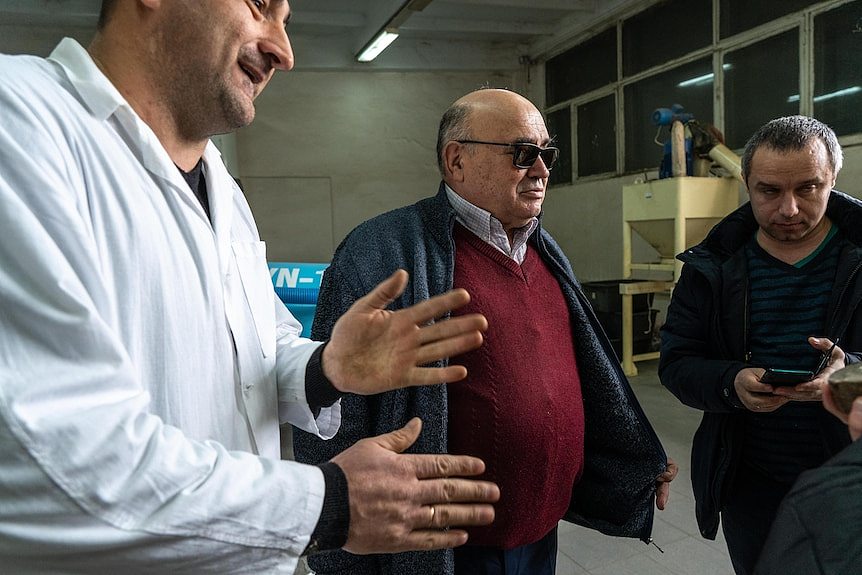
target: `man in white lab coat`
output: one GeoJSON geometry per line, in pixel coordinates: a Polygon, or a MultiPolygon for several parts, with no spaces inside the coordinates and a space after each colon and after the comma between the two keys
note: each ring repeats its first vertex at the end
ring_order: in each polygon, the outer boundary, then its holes
{"type": "Polygon", "coordinates": [[[253,101],[276,71],[293,67],[293,56],[285,28],[291,9],[283,0],[105,0],[96,37],[86,50],[69,38],[47,58],[0,56],[0,565],[12,572],[291,573],[302,553],[339,546],[356,554],[451,547],[466,541],[465,531],[442,527],[489,524],[499,492],[493,484],[456,477],[481,474],[483,463],[471,457],[401,455],[420,433],[417,419],[392,434],[364,440],[318,468],[279,460],[279,423],[288,421],[322,437],[332,437],[340,423],[339,395],[349,392],[364,394],[464,378],[464,367],[433,369],[418,366],[479,346],[486,320],[476,315],[430,323],[469,299],[459,290],[395,313],[384,310],[406,283],[404,271],[394,275],[346,313],[325,345],[298,337],[302,329],[273,294],[262,243],[245,199],[208,138],[248,124],[254,117],[253,101]]]}

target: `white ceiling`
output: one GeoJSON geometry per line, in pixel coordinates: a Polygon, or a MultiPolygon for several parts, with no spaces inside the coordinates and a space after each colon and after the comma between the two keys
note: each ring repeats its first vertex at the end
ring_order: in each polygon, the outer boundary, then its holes
{"type": "MultiPolygon", "coordinates": [[[[651,2],[647,0],[290,0],[293,16],[288,30],[296,53],[297,69],[397,69],[401,70],[466,69],[516,69],[525,57],[533,59],[556,49],[565,42],[607,22],[609,18],[651,2]],[[354,54],[402,9],[408,10],[406,20],[399,26],[400,36],[374,63],[362,64],[354,62],[354,54]],[[419,12],[411,9],[426,4],[419,12]]],[[[5,51],[48,51],[61,36],[70,35],[82,40],[92,34],[102,0],[0,0],[0,26],[5,39],[0,46],[5,51]],[[14,42],[17,37],[22,47],[17,50],[14,42]]]]}

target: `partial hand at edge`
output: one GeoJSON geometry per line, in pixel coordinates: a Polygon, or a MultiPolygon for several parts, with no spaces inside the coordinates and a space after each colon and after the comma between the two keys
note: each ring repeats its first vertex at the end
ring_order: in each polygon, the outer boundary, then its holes
{"type": "Polygon", "coordinates": [[[499,499],[499,489],[494,483],[462,478],[458,476],[475,476],[485,471],[484,463],[479,459],[467,456],[402,454],[415,441],[421,430],[421,421],[414,417],[405,427],[387,434],[361,440],[331,460],[343,469],[347,479],[350,505],[350,523],[345,550],[355,554],[386,553],[447,548],[462,545],[467,541],[467,533],[457,527],[490,524],[494,518],[494,510],[491,504],[499,499]]]}
{"type": "Polygon", "coordinates": [[[672,458],[668,457],[666,470],[656,478],[656,507],[660,510],[664,510],[669,499],[670,493],[670,482],[674,480],[678,473],[679,467],[672,458]]]}
{"type": "Polygon", "coordinates": [[[467,304],[471,298],[464,289],[456,289],[395,312],[385,309],[405,288],[408,278],[405,270],[399,270],[364,297],[356,301],[336,323],[330,340],[323,352],[322,362],[324,374],[339,391],[368,395],[405,387],[458,381],[467,376],[464,366],[421,367],[432,362],[464,353],[480,346],[483,340],[482,332],[487,328],[487,321],[480,313],[460,316],[441,321],[431,321],[467,304]]]}
{"type": "Polygon", "coordinates": [[[862,397],[857,397],[852,404],[849,414],[842,412],[837,406],[831,393],[831,389],[828,384],[823,386],[822,397],[824,407],[831,413],[848,425],[848,429],[851,439],[855,441],[862,437],[862,397]]]}

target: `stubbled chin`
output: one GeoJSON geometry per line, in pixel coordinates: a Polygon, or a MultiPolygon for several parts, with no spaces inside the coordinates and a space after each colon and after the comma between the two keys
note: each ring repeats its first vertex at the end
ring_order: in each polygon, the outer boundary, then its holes
{"type": "Polygon", "coordinates": [[[783,228],[779,228],[772,226],[769,231],[769,235],[776,240],[785,242],[790,241],[794,241],[802,239],[810,230],[809,228],[799,227],[795,227],[791,229],[783,228]]]}
{"type": "Polygon", "coordinates": [[[246,126],[251,123],[255,116],[255,107],[253,101],[249,99],[244,92],[240,94],[235,94],[230,98],[222,102],[223,106],[223,111],[227,120],[231,130],[238,129],[246,126]]]}

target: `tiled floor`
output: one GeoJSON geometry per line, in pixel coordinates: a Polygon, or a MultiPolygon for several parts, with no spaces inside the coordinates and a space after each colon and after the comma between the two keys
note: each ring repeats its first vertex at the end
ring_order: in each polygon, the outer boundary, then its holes
{"type": "Polygon", "coordinates": [[[680,473],[671,485],[671,496],[667,508],[657,514],[652,537],[664,553],[652,545],[647,545],[638,540],[608,537],[597,532],[564,522],[560,523],[557,575],[734,575],[721,532],[715,542],[702,538],[696,524],[689,468],[691,439],[700,419],[700,412],[684,406],[659,383],[656,373],[657,361],[638,363],[639,375],[631,378],[634,390],[669,454],[680,466],[680,473]]]}

